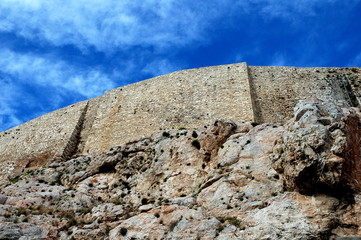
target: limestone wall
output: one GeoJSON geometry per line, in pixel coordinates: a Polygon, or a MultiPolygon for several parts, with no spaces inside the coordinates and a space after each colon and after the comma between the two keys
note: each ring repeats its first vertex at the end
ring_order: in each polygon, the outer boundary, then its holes
{"type": "Polygon", "coordinates": [[[299,99],[315,98],[338,102],[345,105],[360,106],[361,94],[361,68],[306,68],[284,67],[262,67],[252,66],[248,67],[246,63],[235,64],[179,71],[108,91],[103,96],[70,106],[45,115],[16,127],[0,134],[0,180],[7,175],[22,171],[27,168],[45,165],[55,158],[62,160],[67,158],[76,153],[99,152],[150,134],[161,129],[177,128],[184,127],[189,128],[212,123],[217,118],[229,119],[239,122],[246,121],[262,123],[267,122],[284,122],[292,117],[293,108],[299,99]]]}
{"type": "Polygon", "coordinates": [[[15,174],[24,170],[24,168],[29,168],[46,165],[51,159],[56,158],[61,160],[74,154],[77,147],[78,136],[82,128],[82,120],[86,110],[87,102],[82,102],[47,114],[1,133],[0,134],[0,181],[10,174],[15,174]]]}
{"type": "Polygon", "coordinates": [[[213,122],[217,118],[231,119],[237,121],[253,121],[253,114],[247,68],[246,63],[236,64],[186,70],[176,72],[151,79],[106,92],[100,101],[97,114],[84,149],[85,152],[97,152],[150,134],[161,129],[185,127],[193,127],[213,122]]]}
{"type": "Polygon", "coordinates": [[[345,94],[344,95],[345,99],[351,103],[351,105],[356,106],[361,106],[361,68],[336,68],[332,69],[328,69],[326,76],[327,78],[332,80],[334,82],[338,82],[341,88],[345,94]]]}
{"type": "MultiPolygon", "coordinates": [[[[350,80],[354,78],[354,82],[360,81],[360,77],[355,75],[349,68],[307,68],[285,67],[278,67],[250,66],[249,70],[252,93],[252,98],[254,106],[256,121],[261,123],[266,122],[278,122],[282,123],[291,118],[295,104],[301,99],[314,98],[330,101],[341,101],[350,105],[356,105],[355,100],[349,100],[349,95],[353,94],[350,88],[348,91],[346,86],[350,84],[350,80]]],[[[358,84],[352,83],[356,86],[358,84]]]]}

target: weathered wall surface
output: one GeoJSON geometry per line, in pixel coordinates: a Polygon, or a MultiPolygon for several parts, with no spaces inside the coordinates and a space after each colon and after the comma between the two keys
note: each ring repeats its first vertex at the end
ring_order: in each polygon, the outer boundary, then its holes
{"type": "Polygon", "coordinates": [[[74,154],[78,143],[78,136],[82,128],[82,122],[87,106],[87,102],[83,102],[49,113],[4,132],[0,133],[0,180],[12,173],[20,172],[25,168],[30,168],[45,165],[53,158],[61,159],[69,157],[74,154]]]}
{"type": "Polygon", "coordinates": [[[237,121],[253,121],[253,114],[247,68],[246,63],[236,64],[186,70],[172,73],[109,91],[101,98],[95,120],[84,148],[84,152],[98,152],[119,144],[124,143],[149,134],[160,129],[186,127],[193,127],[213,122],[217,118],[231,119],[237,121]]]}
{"type": "Polygon", "coordinates": [[[350,88],[350,83],[355,86],[360,90],[358,83],[361,79],[359,75],[355,75],[355,70],[344,68],[307,68],[285,67],[266,67],[250,66],[249,69],[252,97],[255,113],[255,118],[257,122],[278,122],[282,123],[291,118],[294,107],[299,100],[304,99],[311,99],[316,98],[329,101],[342,101],[352,105],[356,105],[355,96],[350,96],[353,94],[350,88]]]}
{"type": "Polygon", "coordinates": [[[338,83],[344,94],[345,99],[352,105],[355,106],[361,106],[361,68],[334,68],[332,69],[328,69],[326,74],[326,78],[338,83]]]}
{"type": "Polygon", "coordinates": [[[361,68],[352,68],[348,78],[351,85],[351,90],[354,94],[356,98],[358,105],[361,106],[361,68]]]}

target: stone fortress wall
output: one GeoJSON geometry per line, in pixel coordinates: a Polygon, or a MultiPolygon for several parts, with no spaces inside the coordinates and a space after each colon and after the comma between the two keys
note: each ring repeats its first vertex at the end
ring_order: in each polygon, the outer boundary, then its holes
{"type": "Polygon", "coordinates": [[[361,86],[360,82],[361,78],[361,68],[311,68],[254,66],[249,66],[249,74],[252,97],[254,104],[255,121],[260,123],[267,122],[284,122],[292,117],[293,109],[297,102],[302,99],[309,99],[316,98],[327,101],[345,101],[352,106],[359,106],[361,97],[361,86]]]}
{"type": "Polygon", "coordinates": [[[337,101],[344,104],[359,106],[361,97],[361,68],[306,68],[284,67],[263,67],[249,66],[245,63],[234,64],[179,71],[108,91],[102,96],[72,105],[68,107],[52,112],[16,127],[0,133],[0,180],[4,176],[47,164],[54,159],[63,160],[76,153],[101,152],[114,146],[119,145],[150,134],[161,129],[188,127],[193,127],[211,123],[218,118],[229,119],[238,122],[246,121],[259,123],[268,122],[277,122],[281,123],[292,117],[293,108],[298,100],[309,98],[318,98],[330,101],[337,101]]]}
{"type": "Polygon", "coordinates": [[[0,180],[5,176],[22,172],[25,168],[29,168],[46,165],[50,159],[65,159],[72,156],[78,144],[78,137],[82,129],[82,124],[87,106],[87,102],[81,102],[44,115],[6,131],[0,133],[0,180]]]}
{"type": "Polygon", "coordinates": [[[249,121],[253,121],[253,112],[248,77],[247,64],[238,64],[195,69],[176,72],[133,84],[106,92],[100,101],[95,119],[84,147],[84,152],[103,151],[117,144],[127,142],[161,129],[185,127],[193,127],[212,122],[215,118],[220,118],[249,121]]]}

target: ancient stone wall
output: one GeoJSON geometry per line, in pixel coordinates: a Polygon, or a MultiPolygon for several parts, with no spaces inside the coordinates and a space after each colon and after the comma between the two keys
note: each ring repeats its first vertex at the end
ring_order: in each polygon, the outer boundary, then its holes
{"type": "Polygon", "coordinates": [[[253,114],[247,68],[246,63],[236,64],[186,70],[176,72],[151,79],[106,92],[100,101],[97,114],[85,146],[85,152],[96,152],[148,135],[157,130],[162,129],[185,127],[193,127],[213,122],[216,118],[223,118],[238,121],[253,121],[253,114]]]}
{"type": "Polygon", "coordinates": [[[71,156],[75,153],[78,143],[78,137],[82,127],[83,118],[87,108],[87,102],[83,102],[49,113],[4,132],[0,133],[0,180],[10,174],[21,172],[26,168],[30,169],[33,167],[42,166],[48,164],[50,160],[55,158],[59,160],[65,159],[71,156]]]}
{"type": "Polygon", "coordinates": [[[249,69],[252,97],[255,113],[255,117],[256,121],[261,123],[266,122],[278,122],[283,123],[292,117],[293,108],[300,99],[310,99],[317,98],[323,100],[337,102],[348,105],[357,105],[357,99],[350,87],[353,86],[359,90],[360,75],[356,75],[351,69],[345,68],[307,68],[285,67],[276,67],[250,66],[249,69]]]}
{"type": "Polygon", "coordinates": [[[326,77],[333,82],[338,83],[343,93],[344,98],[348,101],[351,106],[360,107],[361,105],[361,68],[335,68],[331,69],[327,69],[326,77]]]}
{"type": "Polygon", "coordinates": [[[179,71],[108,91],[102,96],[55,111],[6,131],[0,134],[0,179],[11,173],[22,171],[26,168],[45,165],[55,158],[60,160],[65,159],[76,153],[99,152],[150,134],[157,130],[184,127],[188,128],[209,124],[219,118],[229,119],[238,122],[246,121],[259,123],[268,122],[278,122],[283,123],[292,117],[293,108],[299,100],[309,98],[317,98],[338,103],[339,105],[360,106],[361,94],[361,68],[306,68],[284,67],[262,67],[252,66],[248,67],[246,63],[235,64],[179,71]]]}

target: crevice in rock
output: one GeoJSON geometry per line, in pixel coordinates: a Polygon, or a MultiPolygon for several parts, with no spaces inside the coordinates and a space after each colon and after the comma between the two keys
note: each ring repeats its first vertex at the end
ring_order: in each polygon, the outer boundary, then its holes
{"type": "Polygon", "coordinates": [[[116,171],[115,167],[117,162],[109,162],[111,163],[106,163],[103,165],[99,167],[99,173],[115,173],[116,171]]]}
{"type": "Polygon", "coordinates": [[[315,164],[308,167],[303,170],[295,180],[295,186],[297,191],[302,194],[310,196],[316,194],[323,194],[344,200],[350,203],[354,202],[354,198],[353,196],[355,192],[351,187],[349,183],[345,180],[341,180],[341,181],[337,183],[333,183],[330,185],[322,181],[322,175],[328,173],[323,172],[321,167],[315,164]]]}

